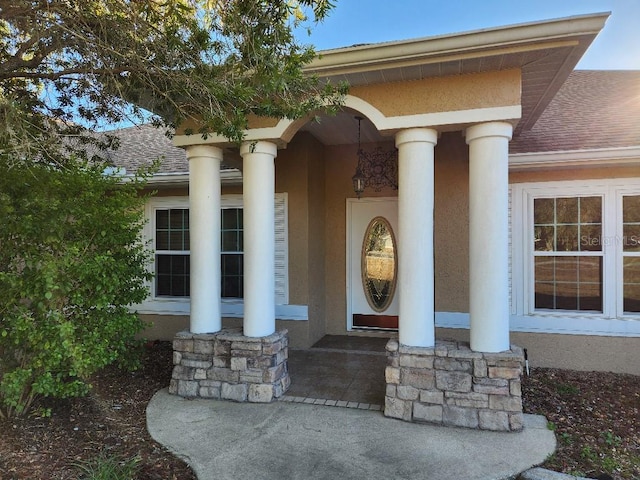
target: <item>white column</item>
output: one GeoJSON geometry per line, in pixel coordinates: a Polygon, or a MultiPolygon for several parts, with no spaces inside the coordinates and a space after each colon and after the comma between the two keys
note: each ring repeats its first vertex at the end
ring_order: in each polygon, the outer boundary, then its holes
{"type": "Polygon", "coordinates": [[[435,345],[434,300],[434,252],[433,248],[434,182],[434,150],[438,135],[436,130],[425,128],[414,128],[399,132],[396,136],[396,145],[398,149],[398,241],[399,323],[399,340],[401,344],[412,346],[431,347],[435,345]]]}
{"type": "Polygon", "coordinates": [[[277,146],[270,142],[243,142],[240,151],[243,158],[244,258],[244,335],[252,337],[261,337],[270,335],[275,332],[275,221],[274,204],[275,182],[275,167],[274,160],[277,154],[277,146]]]}
{"type": "Polygon", "coordinates": [[[187,147],[186,152],[189,163],[190,241],[190,329],[191,333],[212,333],[221,330],[220,291],[221,282],[220,271],[220,166],[223,156],[222,149],[207,145],[195,145],[187,147]]]}
{"type": "Polygon", "coordinates": [[[472,350],[483,352],[498,352],[510,349],[509,334],[508,207],[508,147],[512,134],[512,125],[504,122],[492,122],[470,126],[466,132],[466,140],[469,145],[469,194],[470,286],[470,341],[472,350]]]}

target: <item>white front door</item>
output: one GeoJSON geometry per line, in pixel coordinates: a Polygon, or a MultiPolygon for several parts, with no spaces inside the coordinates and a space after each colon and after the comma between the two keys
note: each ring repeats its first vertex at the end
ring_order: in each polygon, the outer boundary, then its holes
{"type": "Polygon", "coordinates": [[[397,229],[398,204],[396,198],[347,199],[347,329],[397,329],[398,303],[398,293],[395,288],[397,273],[397,256],[395,236],[397,229]]]}

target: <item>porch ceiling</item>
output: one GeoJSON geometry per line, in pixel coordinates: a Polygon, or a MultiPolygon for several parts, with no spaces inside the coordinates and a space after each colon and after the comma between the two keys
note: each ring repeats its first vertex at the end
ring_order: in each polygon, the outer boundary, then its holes
{"type": "MultiPolygon", "coordinates": [[[[334,83],[345,81],[353,86],[394,82],[520,68],[522,73],[522,118],[516,128],[515,134],[532,127],[604,25],[610,13],[599,13],[539,22],[433,37],[368,45],[360,45],[321,52],[319,57],[306,70],[334,83]]],[[[353,143],[357,125],[351,112],[343,112],[334,117],[326,117],[319,123],[309,123],[303,128],[328,145],[353,143]]],[[[363,122],[362,142],[383,140],[370,122],[363,122]]]]}

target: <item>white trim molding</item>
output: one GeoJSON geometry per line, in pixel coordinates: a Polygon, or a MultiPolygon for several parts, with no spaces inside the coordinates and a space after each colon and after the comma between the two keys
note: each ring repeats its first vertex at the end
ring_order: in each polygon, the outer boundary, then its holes
{"type": "Polygon", "coordinates": [[[621,166],[640,166],[640,147],[633,147],[606,148],[598,149],[544,152],[509,154],[509,165],[510,171],[515,171],[537,169],[568,167],[582,167],[587,168],[621,166]]]}
{"type": "MultiPolygon", "coordinates": [[[[190,316],[190,306],[189,297],[182,299],[161,299],[147,300],[133,309],[139,314],[150,315],[185,316],[190,316]]],[[[275,320],[308,321],[308,305],[275,305],[275,320]]],[[[221,318],[244,318],[244,303],[240,301],[223,299],[221,303],[221,318]]]]}
{"type": "MultiPolygon", "coordinates": [[[[344,107],[353,109],[368,118],[383,135],[391,135],[403,129],[428,127],[448,129],[452,126],[458,126],[463,127],[471,124],[496,121],[516,122],[522,117],[522,105],[507,105],[503,106],[408,115],[392,116],[387,117],[379,110],[368,102],[358,97],[351,95],[345,95],[344,107]]],[[[246,131],[245,141],[259,141],[265,139],[273,139],[277,141],[289,142],[302,124],[306,123],[307,119],[281,119],[275,126],[269,127],[250,129],[246,131]]],[[[176,135],[173,139],[174,146],[181,147],[198,144],[226,145],[229,141],[221,135],[212,134],[204,138],[198,135],[176,135]]]]}
{"type": "MultiPolygon", "coordinates": [[[[640,337],[640,321],[613,319],[606,319],[581,316],[551,316],[547,317],[538,316],[510,315],[510,332],[545,333],[579,335],[609,336],[622,337],[640,337]]],[[[464,329],[468,330],[470,326],[470,317],[468,313],[454,312],[435,312],[436,328],[464,329]]]]}

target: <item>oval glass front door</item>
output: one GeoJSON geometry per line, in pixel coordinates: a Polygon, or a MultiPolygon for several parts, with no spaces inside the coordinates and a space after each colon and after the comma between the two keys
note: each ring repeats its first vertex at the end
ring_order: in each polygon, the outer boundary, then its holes
{"type": "Polygon", "coordinates": [[[364,235],[361,258],[361,266],[363,289],[369,306],[376,312],[384,312],[392,302],[396,287],[397,273],[397,260],[395,239],[391,225],[384,217],[375,217],[369,224],[364,235]]]}

